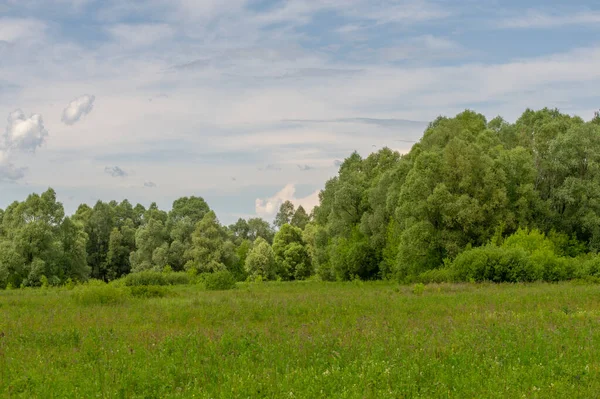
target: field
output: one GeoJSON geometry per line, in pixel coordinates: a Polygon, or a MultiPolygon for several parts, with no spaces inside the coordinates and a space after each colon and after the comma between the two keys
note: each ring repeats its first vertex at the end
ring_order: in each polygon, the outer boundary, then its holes
{"type": "Polygon", "coordinates": [[[402,397],[509,398],[534,397],[587,398],[598,397],[600,390],[600,286],[574,283],[514,285],[471,284],[457,285],[428,285],[423,289],[382,282],[317,283],[244,283],[229,291],[205,291],[194,285],[169,287],[168,296],[157,298],[118,297],[115,303],[101,304],[84,300],[65,288],[10,290],[0,292],[0,397],[91,397],[306,398],[395,398],[402,397]]]}

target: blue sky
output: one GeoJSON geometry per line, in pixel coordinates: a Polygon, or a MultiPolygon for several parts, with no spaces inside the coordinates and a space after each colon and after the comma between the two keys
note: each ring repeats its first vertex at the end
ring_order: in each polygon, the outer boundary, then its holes
{"type": "Polygon", "coordinates": [[[97,0],[0,0],[0,115],[6,122],[0,129],[0,207],[52,186],[69,213],[80,203],[124,198],[147,205],[154,200],[165,210],[179,196],[200,195],[206,199],[224,223],[255,215],[271,220],[280,203],[287,199],[310,208],[316,204],[318,191],[337,172],[337,162],[355,150],[365,156],[384,145],[405,153],[411,144],[401,140],[418,140],[426,123],[439,115],[451,116],[469,107],[491,118],[499,114],[512,122],[527,108],[555,107],[590,120],[600,103],[600,6],[594,1],[511,1],[271,0],[157,0],[135,1],[97,0]]]}

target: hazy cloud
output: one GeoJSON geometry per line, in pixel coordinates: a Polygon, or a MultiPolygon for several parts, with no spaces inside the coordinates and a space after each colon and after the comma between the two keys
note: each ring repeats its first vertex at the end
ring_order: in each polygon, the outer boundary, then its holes
{"type": "Polygon", "coordinates": [[[307,171],[315,169],[315,168],[309,165],[305,164],[303,165],[297,165],[298,168],[302,171],[307,171]]]}
{"type": "Polygon", "coordinates": [[[584,12],[580,12],[569,14],[550,14],[535,10],[531,10],[522,15],[505,19],[499,23],[499,27],[504,28],[522,29],[537,28],[552,28],[571,25],[591,25],[598,26],[600,23],[600,11],[596,11],[588,10],[584,12]]]}
{"type": "Polygon", "coordinates": [[[22,110],[18,109],[8,115],[8,124],[4,138],[6,148],[28,152],[33,152],[44,143],[45,139],[49,134],[44,126],[42,116],[38,114],[34,114],[27,118],[22,110]]]}
{"type": "Polygon", "coordinates": [[[144,182],[144,187],[149,188],[153,188],[158,186],[153,182],[151,181],[146,181],[148,182],[144,182]]]}
{"type": "Polygon", "coordinates": [[[322,119],[306,119],[284,120],[281,122],[300,123],[312,123],[316,124],[323,123],[358,123],[378,126],[397,129],[398,128],[414,128],[423,129],[427,127],[428,123],[421,121],[415,121],[402,119],[388,118],[377,118],[356,117],[352,118],[322,119]]]}
{"type": "Polygon", "coordinates": [[[69,103],[67,107],[63,111],[62,118],[62,122],[68,125],[72,125],[78,121],[84,116],[88,114],[92,111],[95,99],[95,95],[84,95],[75,99],[69,103]]]}
{"type": "Polygon", "coordinates": [[[259,170],[263,171],[274,171],[278,172],[282,170],[282,168],[276,165],[272,164],[268,164],[263,168],[259,168],[259,170]]]}
{"type": "Polygon", "coordinates": [[[125,177],[129,174],[118,166],[107,167],[109,166],[105,167],[104,172],[112,176],[113,177],[125,177]]]}
{"type": "Polygon", "coordinates": [[[172,27],[166,24],[119,24],[110,27],[107,29],[109,33],[119,45],[131,47],[142,47],[151,45],[161,40],[169,39],[174,33],[174,31],[172,27]]]}

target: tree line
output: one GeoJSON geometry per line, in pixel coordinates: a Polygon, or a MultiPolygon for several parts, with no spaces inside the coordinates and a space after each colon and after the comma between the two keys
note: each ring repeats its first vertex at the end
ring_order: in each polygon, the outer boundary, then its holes
{"type": "MultiPolygon", "coordinates": [[[[573,268],[572,259],[592,259],[600,248],[600,115],[588,121],[550,109],[526,110],[514,124],[497,117],[489,121],[482,115],[468,110],[452,118],[440,117],[428,125],[421,140],[405,155],[385,147],[363,159],[356,151],[343,161],[336,176],[326,182],[318,206],[309,213],[287,201],[282,204],[272,224],[259,218],[243,219],[224,227],[202,197],[184,197],[175,201],[169,213],[159,209],[154,202],[149,208],[124,201],[98,202],[92,207],[82,204],[72,216],[66,216],[52,189],[0,210],[0,287],[36,286],[46,282],[57,285],[69,280],[93,278],[109,281],[134,272],[173,270],[199,274],[228,270],[239,280],[300,280],[315,276],[323,280],[375,279],[392,278],[403,280],[454,270],[453,277],[509,281],[547,278],[548,270],[573,268]],[[546,269],[534,269],[542,263],[546,269]]],[[[561,278],[573,277],[565,271],[561,278]]]]}

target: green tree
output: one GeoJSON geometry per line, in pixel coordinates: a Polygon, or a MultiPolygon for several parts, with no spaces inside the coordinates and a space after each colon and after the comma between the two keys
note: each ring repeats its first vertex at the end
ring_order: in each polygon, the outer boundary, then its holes
{"type": "Polygon", "coordinates": [[[296,210],[293,217],[292,218],[290,224],[294,226],[298,227],[303,230],[310,221],[310,217],[302,206],[299,206],[296,210]]]}
{"type": "Polygon", "coordinates": [[[192,244],[186,256],[190,259],[185,266],[186,270],[193,269],[200,273],[209,272],[214,272],[227,269],[226,263],[232,249],[225,246],[227,236],[225,231],[220,224],[214,212],[210,210],[197,225],[192,235],[192,244]]]}
{"type": "Polygon", "coordinates": [[[275,227],[280,228],[285,224],[289,224],[294,216],[294,206],[292,202],[288,200],[282,203],[277,214],[273,223],[275,227]]]}
{"type": "Polygon", "coordinates": [[[259,277],[265,280],[271,280],[275,278],[276,274],[276,265],[273,250],[267,241],[260,237],[255,242],[246,259],[245,265],[245,269],[247,273],[251,278],[255,278],[259,277]]]}
{"type": "Polygon", "coordinates": [[[80,224],[64,217],[64,210],[62,204],[56,200],[56,193],[51,188],[40,195],[36,194],[29,195],[25,201],[21,202],[16,201],[7,208],[2,218],[2,235],[0,239],[0,285],[5,286],[9,283],[14,286],[35,286],[41,284],[42,279],[52,284],[58,284],[68,278],[83,280],[87,278],[89,271],[87,267],[85,254],[86,236],[80,224]]]}
{"type": "Polygon", "coordinates": [[[204,217],[210,210],[209,206],[202,197],[190,196],[192,197],[183,197],[178,199],[173,202],[172,209],[169,213],[169,219],[174,222],[176,222],[184,218],[188,218],[194,224],[202,220],[204,217]]]}
{"type": "Polygon", "coordinates": [[[164,251],[164,245],[167,244],[167,233],[162,220],[150,218],[141,227],[136,230],[135,237],[136,251],[130,254],[131,271],[136,272],[148,270],[154,270],[159,271],[163,269],[166,264],[166,258],[160,256],[164,251]]]}
{"type": "Polygon", "coordinates": [[[302,229],[285,223],[275,235],[272,247],[277,267],[277,275],[285,280],[299,279],[303,279],[309,276],[312,272],[312,264],[310,259],[308,250],[302,239],[302,229]]]}

